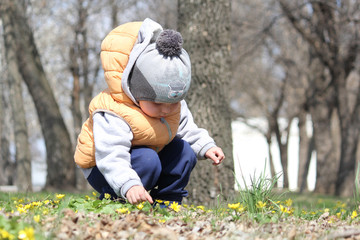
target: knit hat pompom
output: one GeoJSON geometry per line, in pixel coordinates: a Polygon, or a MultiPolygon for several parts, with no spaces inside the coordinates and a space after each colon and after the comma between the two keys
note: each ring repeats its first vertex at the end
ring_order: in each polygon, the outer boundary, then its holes
{"type": "Polygon", "coordinates": [[[159,52],[161,54],[167,57],[179,56],[181,54],[182,50],[182,45],[183,41],[182,37],[180,33],[174,30],[170,29],[166,29],[160,33],[156,41],[156,48],[159,52]]]}

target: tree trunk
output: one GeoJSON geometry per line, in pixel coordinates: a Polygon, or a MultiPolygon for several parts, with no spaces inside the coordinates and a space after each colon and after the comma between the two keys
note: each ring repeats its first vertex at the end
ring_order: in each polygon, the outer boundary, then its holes
{"type": "Polygon", "coordinates": [[[309,167],[311,157],[309,158],[308,159],[308,154],[310,150],[310,139],[308,136],[306,127],[307,119],[307,113],[306,111],[302,109],[299,114],[298,116],[299,122],[298,121],[299,137],[299,157],[298,178],[298,190],[302,193],[307,185],[307,178],[309,167]]]}
{"type": "Polygon", "coordinates": [[[269,159],[270,169],[271,176],[272,178],[277,177],[277,172],[276,174],[275,166],[271,150],[272,140],[272,135],[270,130],[269,128],[267,134],[265,134],[265,136],[268,146],[268,155],[269,159]]]}
{"type": "MultiPolygon", "coordinates": [[[[16,148],[15,162],[16,166],[16,172],[15,183],[19,191],[32,191],[32,175],[30,146],[28,140],[28,132],[22,94],[22,77],[18,70],[19,68],[18,63],[16,60],[16,54],[15,49],[16,49],[14,36],[5,30],[11,31],[10,29],[5,27],[3,36],[4,38],[5,52],[5,56],[7,64],[7,68],[9,73],[8,78],[9,96],[12,113],[15,146],[16,148]]],[[[4,24],[10,21],[9,15],[3,13],[2,17],[4,24]]]]}
{"type": "Polygon", "coordinates": [[[355,102],[353,104],[353,109],[351,110],[349,109],[350,103],[347,89],[346,88],[346,81],[344,81],[345,76],[344,70],[338,68],[339,74],[336,78],[336,91],[338,98],[338,113],[340,122],[341,136],[341,142],[340,165],[338,173],[337,172],[336,193],[337,195],[346,196],[352,196],[354,188],[356,161],[357,146],[358,146],[360,130],[360,93],[358,92],[355,102]]]}
{"type": "Polygon", "coordinates": [[[334,144],[331,128],[332,109],[331,105],[324,99],[320,96],[327,94],[323,93],[321,94],[319,93],[314,96],[314,103],[310,105],[310,111],[312,118],[314,127],[313,134],[317,156],[316,186],[314,191],[318,193],[325,194],[335,194],[335,189],[336,177],[338,166],[338,160],[336,156],[335,147],[335,142],[334,144]]]}
{"type": "Polygon", "coordinates": [[[7,181],[6,174],[5,170],[6,160],[5,156],[3,156],[3,150],[4,144],[6,140],[3,136],[5,136],[3,129],[5,129],[5,109],[4,92],[4,88],[3,86],[4,84],[2,80],[0,83],[0,129],[0,185],[7,185],[7,181]]]}
{"type": "Polygon", "coordinates": [[[13,49],[16,54],[16,61],[18,62],[19,70],[26,84],[33,99],[39,118],[45,142],[47,155],[47,168],[46,189],[54,188],[59,190],[64,189],[73,189],[75,185],[75,165],[73,159],[73,152],[70,137],[62,117],[57,103],[55,99],[51,88],[46,78],[34,40],[32,32],[25,15],[25,12],[19,9],[20,2],[12,0],[2,0],[0,4],[1,17],[3,21],[5,40],[9,35],[13,35],[14,45],[6,42],[7,46],[16,46],[16,49],[13,49]]]}
{"type": "Polygon", "coordinates": [[[189,53],[192,63],[192,85],[189,93],[187,99],[189,106],[198,125],[207,129],[216,142],[224,151],[226,158],[222,165],[215,167],[208,161],[199,161],[192,174],[189,186],[188,186],[190,198],[194,204],[206,204],[221,194],[226,197],[230,195],[234,188],[234,169],[232,153],[231,122],[228,95],[228,88],[231,75],[230,41],[231,41],[230,28],[231,0],[205,0],[199,1],[185,0],[183,1],[178,1],[178,22],[179,30],[182,34],[184,39],[184,47],[189,53]]]}
{"type": "MultiPolygon", "coordinates": [[[[16,171],[15,185],[17,186],[18,190],[22,192],[27,191],[32,191],[32,178],[31,157],[30,148],[28,140],[28,131],[26,122],[26,118],[22,94],[22,77],[18,71],[18,67],[15,58],[15,54],[13,51],[14,47],[6,46],[6,56],[9,73],[8,80],[9,85],[10,101],[12,112],[13,125],[15,141],[16,153],[15,157],[16,171]]],[[[14,41],[10,39],[8,39],[4,42],[10,43],[14,41]]],[[[11,37],[13,36],[7,35],[7,37],[11,37]]]]}

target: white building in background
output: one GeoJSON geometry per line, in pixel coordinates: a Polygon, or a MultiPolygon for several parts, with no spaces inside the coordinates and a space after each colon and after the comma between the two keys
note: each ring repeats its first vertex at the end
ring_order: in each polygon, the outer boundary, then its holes
{"type": "MultiPolygon", "coordinates": [[[[268,177],[271,177],[270,170],[270,164],[268,154],[268,145],[264,136],[254,129],[245,124],[240,121],[232,121],[232,128],[233,146],[234,166],[236,179],[235,188],[238,189],[238,187],[243,188],[245,180],[247,186],[251,186],[251,179],[258,179],[262,174],[268,177]]],[[[298,186],[297,186],[299,151],[299,142],[298,121],[294,120],[291,125],[288,149],[288,162],[289,184],[290,190],[296,190],[298,186]]],[[[281,188],[283,180],[279,149],[275,138],[271,146],[271,151],[274,162],[276,172],[280,177],[278,185],[281,188]]],[[[315,188],[316,170],[316,157],[313,153],[310,165],[309,173],[307,179],[310,192],[315,188]]],[[[258,126],[264,130],[266,127],[266,121],[259,119],[253,119],[250,124],[258,126]]],[[[311,133],[311,124],[308,124],[309,133],[311,133]]],[[[280,125],[285,122],[284,121],[280,121],[280,125]]]]}
{"type": "MultiPolygon", "coordinates": [[[[266,176],[270,177],[270,165],[268,155],[268,146],[265,138],[259,132],[239,121],[232,121],[232,127],[233,147],[234,165],[236,180],[235,188],[238,189],[238,183],[242,188],[244,185],[244,178],[248,186],[251,182],[251,178],[257,178],[265,171],[266,176]]],[[[291,190],[295,190],[297,188],[299,140],[297,124],[298,124],[297,120],[294,120],[291,127],[291,135],[289,141],[288,157],[289,185],[291,190]]],[[[38,159],[32,163],[32,182],[35,189],[40,189],[44,186],[46,178],[46,161],[38,159]]],[[[275,164],[275,171],[280,174],[282,170],[280,162],[279,150],[275,138],[271,147],[272,154],[275,164]]],[[[311,191],[315,186],[316,164],[314,153],[310,166],[310,170],[307,181],[311,191]]],[[[266,121],[259,119],[255,119],[251,121],[255,125],[266,129],[266,121]]],[[[43,148],[42,155],[42,159],[45,159],[46,155],[44,147],[42,147],[43,143],[38,143],[39,149],[43,148]]],[[[282,177],[280,177],[279,185],[282,186],[282,177]]]]}

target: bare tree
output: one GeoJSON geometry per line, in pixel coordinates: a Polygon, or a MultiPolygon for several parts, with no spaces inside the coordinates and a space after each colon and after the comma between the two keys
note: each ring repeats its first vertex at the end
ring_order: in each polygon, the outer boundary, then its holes
{"type": "Polygon", "coordinates": [[[34,40],[33,34],[22,9],[18,7],[22,5],[21,1],[16,1],[4,0],[0,4],[1,17],[3,21],[5,40],[5,45],[11,47],[16,46],[13,50],[16,54],[16,60],[18,65],[18,69],[28,88],[36,107],[45,140],[47,153],[47,166],[48,170],[46,188],[67,189],[75,187],[75,166],[73,162],[73,158],[71,142],[69,134],[67,130],[51,88],[46,78],[34,40]],[[15,41],[13,45],[6,41],[8,33],[14,36],[13,41],[15,41]]]}
{"type": "MultiPolygon", "coordinates": [[[[332,111],[336,110],[340,121],[341,139],[341,143],[340,164],[337,175],[336,180],[332,179],[321,181],[317,181],[317,189],[329,193],[335,193],[339,195],[351,195],[353,190],[355,174],[356,154],[358,144],[360,129],[360,92],[356,93],[358,97],[353,101],[349,97],[347,85],[349,75],[354,69],[359,47],[359,22],[356,16],[359,10],[359,1],[317,1],[313,2],[301,1],[297,1],[296,4],[290,4],[286,1],[282,0],[278,0],[281,7],[288,20],[298,32],[308,43],[312,50],[314,55],[324,67],[325,75],[329,78],[323,80],[323,84],[327,83],[322,92],[318,93],[328,99],[333,99],[328,104],[327,118],[331,116],[332,111]],[[323,190],[320,189],[327,185],[336,187],[332,188],[327,187],[323,190]]],[[[328,176],[329,164],[333,158],[322,159],[318,157],[318,168],[326,172],[328,176]]],[[[324,144],[315,140],[316,147],[324,144]]],[[[318,177],[324,176],[324,172],[318,172],[318,177]]],[[[322,134],[319,130],[317,134],[322,134]]]]}
{"type": "Polygon", "coordinates": [[[192,61],[192,85],[187,99],[195,120],[199,126],[208,129],[210,133],[214,138],[218,145],[222,147],[227,158],[220,167],[214,167],[208,162],[199,161],[192,174],[189,186],[191,200],[200,203],[206,203],[210,201],[210,197],[213,198],[222,193],[227,197],[231,193],[234,187],[234,168],[232,156],[231,121],[229,107],[228,90],[229,82],[231,78],[230,35],[230,18],[231,0],[212,1],[208,0],[200,1],[194,1],[186,0],[184,1],[178,1],[178,27],[184,38],[184,48],[188,51],[192,61]]]}
{"type": "Polygon", "coordinates": [[[4,35],[5,55],[7,64],[7,68],[9,72],[7,76],[9,93],[10,105],[12,111],[13,121],[13,126],[15,138],[16,155],[15,156],[16,174],[15,183],[20,191],[32,191],[31,164],[31,158],[30,149],[28,141],[28,133],[25,113],[23,105],[22,89],[21,85],[23,80],[19,70],[18,62],[16,60],[16,54],[13,50],[16,48],[13,34],[9,30],[6,25],[10,20],[8,15],[4,14],[2,17],[5,27],[3,37],[4,35]]]}

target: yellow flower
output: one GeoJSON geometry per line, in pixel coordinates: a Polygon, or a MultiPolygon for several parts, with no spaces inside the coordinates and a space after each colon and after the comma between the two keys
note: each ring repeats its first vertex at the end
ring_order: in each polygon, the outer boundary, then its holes
{"type": "Polygon", "coordinates": [[[49,209],[48,208],[44,208],[42,213],[43,215],[47,215],[49,213],[49,209]]]}
{"type": "Polygon", "coordinates": [[[56,198],[60,200],[65,197],[65,194],[56,194],[56,198]]]}
{"type": "Polygon", "coordinates": [[[163,203],[165,201],[158,199],[157,198],[156,202],[161,203],[163,203]]]}
{"type": "Polygon", "coordinates": [[[325,208],[324,211],[325,212],[329,212],[331,210],[329,208],[325,208]]]}
{"type": "Polygon", "coordinates": [[[164,219],[159,219],[159,223],[165,223],[167,221],[164,219]]]}
{"type": "Polygon", "coordinates": [[[280,203],[280,208],[281,212],[286,213],[287,213],[287,209],[282,205],[280,203]]]}
{"type": "Polygon", "coordinates": [[[42,202],[46,205],[48,205],[50,202],[50,200],[45,200],[42,202]]]}
{"type": "Polygon", "coordinates": [[[261,209],[265,207],[266,205],[267,204],[261,201],[258,201],[256,205],[256,207],[261,209]]]}
{"type": "Polygon", "coordinates": [[[106,198],[107,200],[111,198],[111,195],[109,193],[105,193],[104,196],[105,200],[106,198]]]}
{"type": "Polygon", "coordinates": [[[37,202],[33,202],[32,205],[31,203],[32,207],[39,207],[43,205],[43,203],[39,201],[35,201],[37,202]]]}
{"type": "Polygon", "coordinates": [[[237,209],[240,207],[240,203],[235,203],[237,204],[228,204],[228,208],[236,210],[237,209]]]}
{"type": "Polygon", "coordinates": [[[289,207],[285,207],[281,205],[280,206],[280,211],[284,213],[292,214],[294,210],[294,209],[289,207]]]}
{"type": "Polygon", "coordinates": [[[14,239],[14,236],[5,230],[0,228],[0,239],[6,239],[10,240],[14,239]]]}
{"type": "Polygon", "coordinates": [[[118,208],[120,209],[116,209],[116,212],[123,214],[127,213],[127,214],[131,212],[127,209],[129,208],[118,208]]]}
{"type": "Polygon", "coordinates": [[[170,203],[170,201],[165,201],[164,203],[167,207],[170,203]]]}
{"type": "Polygon", "coordinates": [[[289,207],[291,206],[293,202],[292,199],[288,198],[290,199],[288,199],[285,201],[285,205],[289,207]]]}
{"type": "Polygon", "coordinates": [[[351,218],[352,219],[356,218],[358,215],[356,210],[355,209],[352,213],[351,218]]]}
{"type": "Polygon", "coordinates": [[[27,209],[24,207],[18,207],[17,210],[20,214],[25,213],[27,213],[27,209]]]}
{"type": "Polygon", "coordinates": [[[35,222],[39,223],[40,221],[40,215],[35,215],[33,218],[35,222]]]}
{"type": "Polygon", "coordinates": [[[143,203],[141,203],[135,206],[140,210],[142,210],[144,206],[143,203]]]}
{"type": "Polygon", "coordinates": [[[85,197],[86,200],[90,200],[91,199],[87,194],[85,197]]]}
{"type": "Polygon", "coordinates": [[[333,208],[344,208],[348,205],[345,203],[340,202],[342,201],[337,201],[336,206],[333,208]]]}
{"type": "Polygon", "coordinates": [[[201,210],[205,211],[205,207],[201,205],[196,207],[197,209],[201,209],[201,210]]]}
{"type": "Polygon", "coordinates": [[[177,203],[179,202],[172,202],[170,206],[170,208],[174,210],[175,212],[179,212],[181,207],[182,206],[177,203]]]}
{"type": "Polygon", "coordinates": [[[241,212],[245,211],[245,207],[241,204],[240,205],[236,210],[236,211],[241,213],[241,212]]]}
{"type": "Polygon", "coordinates": [[[92,192],[92,195],[96,197],[97,195],[97,193],[96,192],[92,192]]]}
{"type": "Polygon", "coordinates": [[[35,240],[34,233],[34,229],[30,227],[31,228],[26,228],[23,230],[19,231],[18,238],[18,239],[23,240],[35,240]]]}

